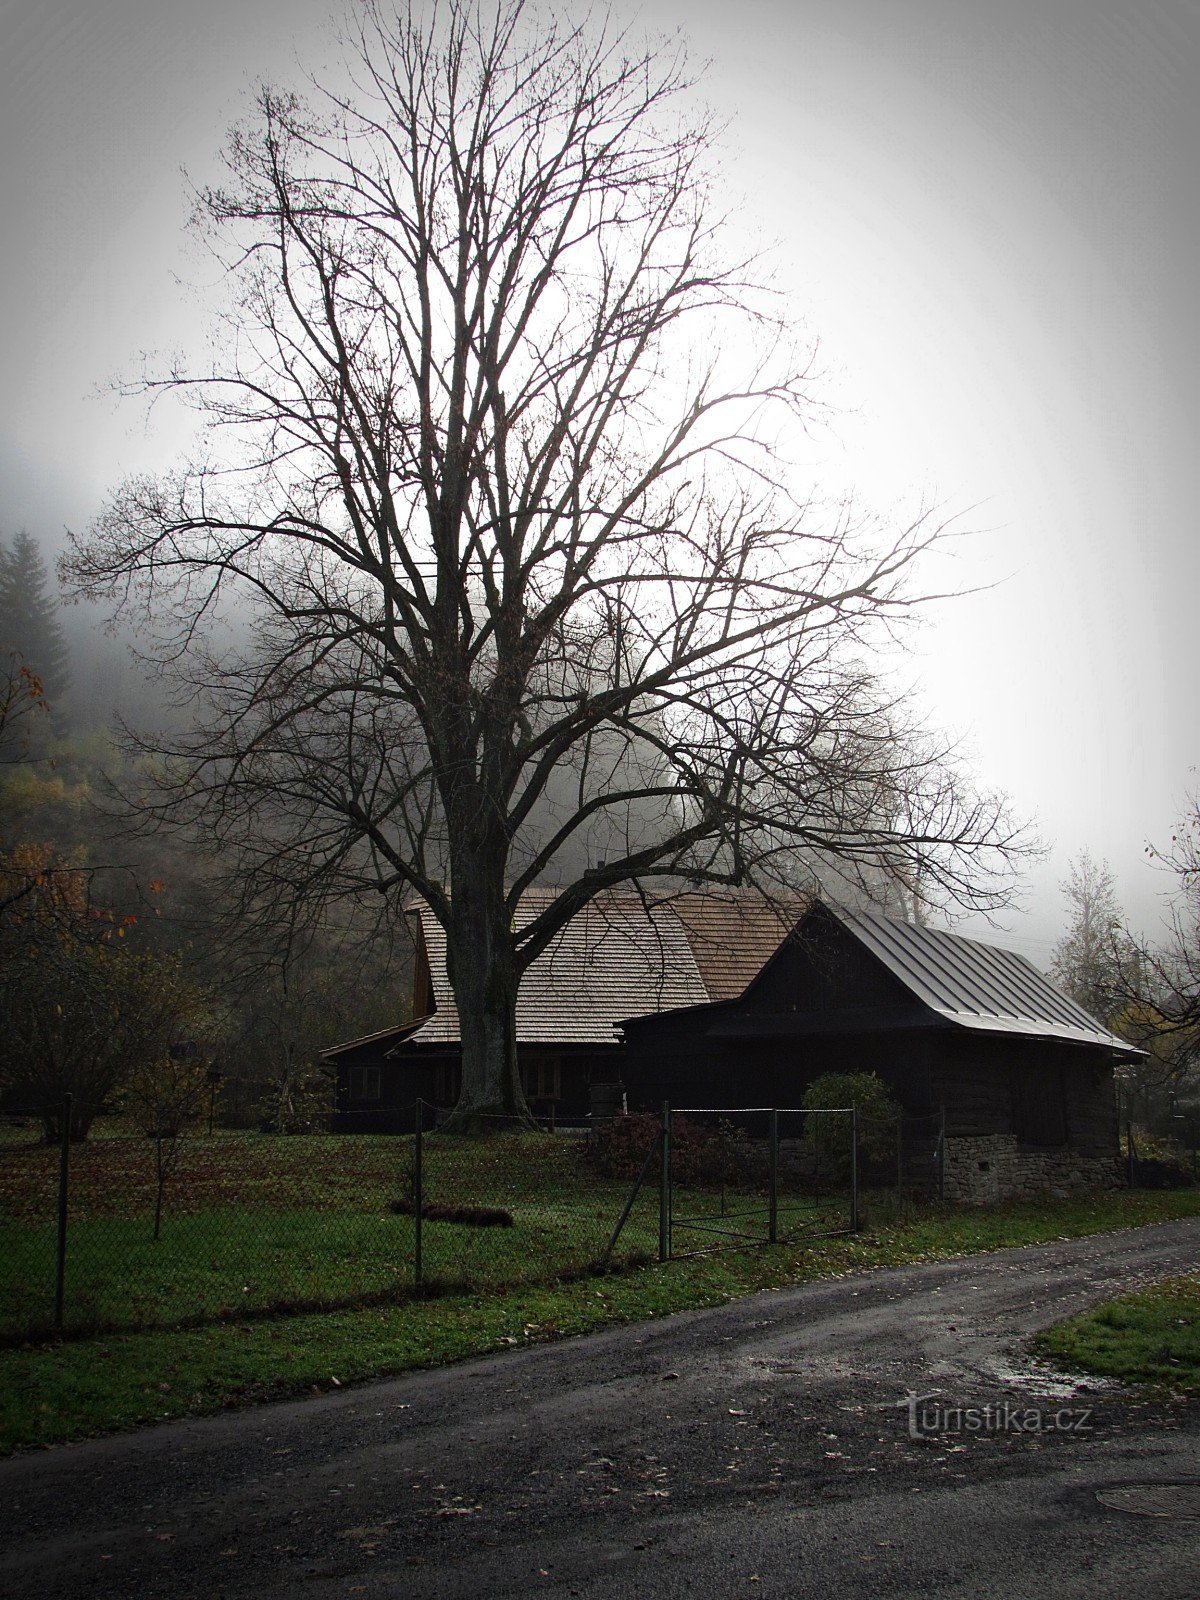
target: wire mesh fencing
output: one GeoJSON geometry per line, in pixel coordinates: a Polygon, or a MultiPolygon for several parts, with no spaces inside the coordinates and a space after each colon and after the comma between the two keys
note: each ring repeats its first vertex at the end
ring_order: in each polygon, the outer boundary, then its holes
{"type": "Polygon", "coordinates": [[[62,1114],[9,1108],[0,1120],[0,1344],[46,1337],[183,1326],[392,1300],[420,1294],[492,1289],[561,1279],[650,1259],[658,1253],[657,1178],[625,1208],[632,1188],[620,1163],[606,1162],[588,1128],[531,1129],[527,1121],[495,1118],[470,1138],[440,1130],[434,1109],[417,1103],[392,1115],[338,1113],[337,1132],[273,1133],[256,1130],[175,1130],[158,1138],[78,1101],[62,1114]]]}
{"type": "Polygon", "coordinates": [[[943,1182],[943,1114],[870,1116],[849,1108],[729,1108],[677,1108],[665,1113],[669,1146],[666,1176],[669,1255],[689,1254],[726,1245],[798,1241],[859,1229],[867,1211],[886,1214],[941,1197],[943,1182]]]}
{"type": "Polygon", "coordinates": [[[466,1136],[439,1128],[431,1108],[425,1107],[410,1203],[415,1213],[417,1188],[421,1194],[418,1274],[426,1290],[476,1289],[553,1281],[656,1258],[658,1247],[657,1172],[649,1183],[636,1181],[646,1161],[640,1143],[614,1140],[606,1128],[558,1123],[553,1132],[531,1132],[524,1120],[488,1117],[485,1127],[466,1136]]]}
{"type": "Polygon", "coordinates": [[[923,1115],[901,1114],[890,1117],[858,1117],[859,1173],[860,1190],[867,1201],[874,1199],[877,1203],[889,1197],[902,1204],[942,1199],[944,1191],[944,1113],[940,1110],[923,1115]]]}
{"type": "Polygon", "coordinates": [[[205,1323],[286,1310],[321,1309],[391,1297],[413,1283],[412,1224],[388,1209],[405,1190],[410,1162],[404,1141],[377,1135],[268,1135],[244,1130],[146,1135],[121,1118],[99,1114],[89,1121],[86,1138],[47,1140],[44,1116],[9,1112],[0,1139],[0,1338],[9,1343],[57,1331],[71,1334],[205,1323]]]}
{"type": "Polygon", "coordinates": [[[726,1245],[787,1241],[848,1231],[856,1225],[855,1117],[853,1112],[767,1108],[684,1108],[671,1111],[668,1117],[670,1254],[682,1255],[726,1245]]]}
{"type": "Polygon", "coordinates": [[[871,1123],[848,1110],[686,1109],[534,1131],[525,1120],[489,1118],[468,1136],[443,1125],[443,1116],[420,1102],[391,1114],[339,1112],[336,1130],[293,1134],[241,1129],[141,1131],[128,1121],[77,1101],[59,1108],[7,1112],[0,1120],[0,1343],[146,1328],[191,1326],[286,1312],[320,1310],[440,1293],[500,1291],[514,1285],[546,1283],[711,1249],[821,1236],[857,1227],[864,1195],[937,1193],[939,1119],[871,1123]]]}

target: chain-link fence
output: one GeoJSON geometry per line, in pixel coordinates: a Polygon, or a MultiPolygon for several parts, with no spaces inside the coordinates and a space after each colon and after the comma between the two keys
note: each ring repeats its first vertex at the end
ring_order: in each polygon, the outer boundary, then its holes
{"type": "Polygon", "coordinates": [[[730,1244],[772,1242],[851,1230],[856,1224],[856,1185],[853,1113],[762,1108],[684,1109],[672,1112],[669,1119],[670,1252],[676,1256],[730,1244]]]}
{"type": "MultiPolygon", "coordinates": [[[[60,1330],[70,1333],[195,1324],[285,1310],[317,1309],[392,1297],[412,1283],[412,1225],[389,1209],[405,1193],[411,1162],[403,1140],[380,1136],[313,1133],[293,1137],[244,1131],[148,1136],[123,1119],[97,1114],[83,1139],[48,1142],[45,1116],[8,1114],[0,1138],[0,1339],[10,1341],[60,1330]]],[[[80,1126],[78,1103],[70,1118],[80,1126]]]]}
{"type": "Polygon", "coordinates": [[[594,1129],[558,1126],[553,1133],[530,1130],[528,1123],[491,1117],[477,1136],[441,1132],[431,1106],[397,1109],[391,1134],[379,1113],[338,1115],[338,1131],[289,1135],[248,1130],[189,1131],[156,1138],[77,1102],[50,1115],[9,1109],[0,1120],[0,1343],[152,1327],[178,1327],[280,1312],[326,1309],[411,1296],[551,1281],[657,1257],[657,1173],[625,1212],[632,1186],[621,1168],[605,1162],[594,1129]]]}
{"type": "Polygon", "coordinates": [[[920,1201],[941,1198],[944,1190],[944,1114],[940,1111],[926,1115],[857,1116],[857,1149],[860,1208],[873,1204],[920,1201]]]}
{"type": "Polygon", "coordinates": [[[242,1130],[140,1132],[128,1122],[77,1102],[40,1113],[8,1110],[0,1121],[0,1343],[51,1336],[178,1326],[556,1280],[722,1246],[826,1234],[856,1227],[862,1194],[884,1185],[936,1193],[937,1118],[875,1127],[848,1111],[700,1110],[616,1117],[585,1126],[531,1132],[527,1123],[493,1117],[469,1137],[440,1126],[441,1115],[421,1103],[397,1110],[390,1134],[377,1113],[338,1113],[338,1131],[289,1134],[242,1130]]]}
{"type": "Polygon", "coordinates": [[[407,1208],[415,1215],[417,1191],[421,1199],[415,1268],[426,1291],[472,1290],[569,1278],[608,1266],[637,1264],[657,1257],[657,1181],[639,1186],[618,1239],[615,1226],[635,1188],[625,1164],[608,1160],[609,1126],[556,1124],[553,1132],[530,1133],[526,1122],[490,1117],[481,1131],[467,1135],[444,1131],[431,1107],[420,1108],[420,1137],[414,1136],[412,1179],[407,1208]]]}

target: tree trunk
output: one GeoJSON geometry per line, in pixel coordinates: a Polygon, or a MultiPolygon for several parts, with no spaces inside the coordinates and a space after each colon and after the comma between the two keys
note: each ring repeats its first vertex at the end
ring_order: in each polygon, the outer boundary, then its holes
{"type": "MultiPolygon", "coordinates": [[[[63,1129],[62,1106],[61,1099],[53,1097],[43,1097],[39,1115],[43,1126],[45,1143],[56,1146],[61,1144],[63,1129]]],[[[86,1141],[96,1113],[86,1102],[81,1103],[77,1097],[71,1113],[70,1141],[74,1143],[86,1141]]]]}
{"type": "Polygon", "coordinates": [[[489,882],[485,872],[462,872],[452,891],[451,927],[447,930],[447,965],[459,1017],[462,1058],[461,1084],[458,1102],[446,1127],[457,1132],[482,1130],[488,1117],[518,1118],[529,1127],[535,1125],[526,1104],[520,1078],[516,1036],[516,1005],[519,979],[502,883],[489,882]]]}

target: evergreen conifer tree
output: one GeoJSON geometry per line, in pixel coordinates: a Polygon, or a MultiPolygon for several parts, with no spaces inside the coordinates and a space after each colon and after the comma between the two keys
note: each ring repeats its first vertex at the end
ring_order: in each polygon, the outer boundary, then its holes
{"type": "Polygon", "coordinates": [[[58,601],[53,591],[47,567],[36,540],[23,529],[8,546],[0,542],[0,654],[17,653],[22,664],[38,677],[47,700],[53,709],[69,687],[69,652],[58,616],[58,601]]]}

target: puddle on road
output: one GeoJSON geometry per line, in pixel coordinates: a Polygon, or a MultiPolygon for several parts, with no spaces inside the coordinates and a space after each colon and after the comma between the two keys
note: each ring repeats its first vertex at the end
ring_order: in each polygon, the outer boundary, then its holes
{"type": "Polygon", "coordinates": [[[1120,1393],[1122,1387],[1119,1381],[1092,1375],[1061,1373],[1032,1361],[1026,1363],[997,1365],[991,1368],[991,1375],[996,1383],[1004,1388],[1047,1399],[1068,1400],[1087,1395],[1120,1393]]]}
{"type": "MultiPolygon", "coordinates": [[[[1121,1392],[1120,1381],[1090,1375],[1058,1372],[1033,1360],[1024,1362],[1008,1362],[989,1365],[985,1373],[977,1373],[974,1388],[982,1376],[988,1387],[1018,1391],[1048,1399],[1066,1400],[1082,1395],[1121,1392]]],[[[874,1362],[868,1367],[824,1356],[809,1361],[774,1357],[749,1357],[738,1363],[755,1379],[801,1377],[809,1381],[839,1377],[893,1381],[893,1374],[912,1364],[901,1361],[874,1362]]],[[[945,1381],[946,1374],[930,1373],[929,1382],[945,1381]]],[[[958,1372],[960,1380],[966,1375],[958,1372]]]]}

